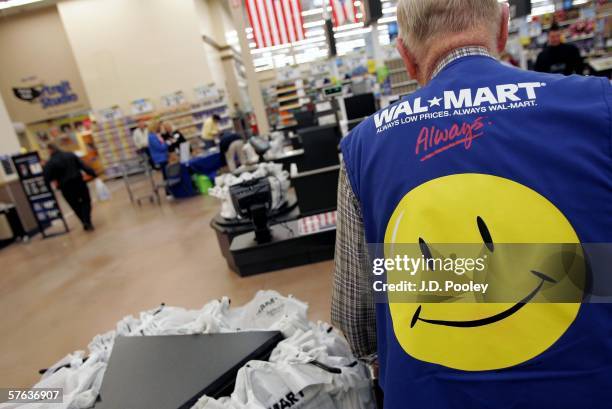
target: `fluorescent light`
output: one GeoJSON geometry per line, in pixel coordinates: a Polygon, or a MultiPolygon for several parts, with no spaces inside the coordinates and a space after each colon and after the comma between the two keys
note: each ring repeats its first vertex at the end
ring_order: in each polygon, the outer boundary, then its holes
{"type": "Polygon", "coordinates": [[[316,43],[322,41],[326,41],[326,37],[324,35],[322,36],[314,37],[303,40],[298,41],[293,43],[293,46],[297,46],[299,45],[316,43]]]}
{"type": "Polygon", "coordinates": [[[308,10],[302,12],[302,16],[308,16],[321,14],[323,12],[323,8],[316,8],[308,10]]]}
{"type": "Polygon", "coordinates": [[[307,29],[309,28],[322,26],[325,24],[325,20],[319,20],[315,21],[306,23],[303,24],[303,28],[307,29]]]}
{"type": "Polygon", "coordinates": [[[0,3],[0,10],[15,7],[21,6],[38,2],[43,1],[41,0],[10,0],[0,3]]]}
{"type": "Polygon", "coordinates": [[[384,17],[378,20],[378,24],[382,24],[386,23],[395,22],[397,21],[397,17],[395,16],[392,16],[388,17],[384,17]]]}
{"type": "Polygon", "coordinates": [[[291,44],[284,44],[282,45],[267,47],[256,49],[251,50],[252,55],[256,54],[260,54],[272,51],[285,49],[291,47],[291,44]]]}
{"type": "Polygon", "coordinates": [[[314,37],[318,36],[325,35],[325,31],[322,29],[313,29],[315,30],[310,30],[305,33],[307,34],[305,34],[307,38],[314,37]]]}
{"type": "Polygon", "coordinates": [[[339,38],[349,37],[352,36],[356,35],[365,34],[371,32],[371,27],[367,27],[367,28],[356,29],[349,31],[341,32],[343,33],[338,33],[334,34],[334,38],[338,39],[339,38]]]}
{"type": "Polygon", "coordinates": [[[351,23],[353,24],[348,24],[340,26],[334,29],[334,31],[338,32],[350,30],[363,27],[364,24],[362,23],[351,23]]]}
{"type": "Polygon", "coordinates": [[[262,48],[250,50],[252,55],[259,54],[269,53],[269,52],[287,49],[293,46],[297,46],[307,44],[312,44],[326,41],[326,36],[317,36],[319,37],[314,37],[292,43],[283,44],[281,45],[262,48]]]}
{"type": "Polygon", "coordinates": [[[294,50],[311,49],[317,49],[319,45],[322,45],[326,43],[326,40],[321,40],[319,41],[307,44],[303,44],[293,47],[294,50]]]}
{"type": "Polygon", "coordinates": [[[396,13],[397,8],[394,6],[392,7],[383,8],[382,11],[383,14],[392,14],[396,13]]]}

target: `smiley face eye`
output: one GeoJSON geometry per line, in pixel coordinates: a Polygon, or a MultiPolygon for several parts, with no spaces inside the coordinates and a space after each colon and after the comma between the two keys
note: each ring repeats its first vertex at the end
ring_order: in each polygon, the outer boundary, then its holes
{"type": "Polygon", "coordinates": [[[423,238],[419,238],[419,245],[421,252],[427,263],[428,267],[431,267],[431,263],[433,262],[433,257],[428,245],[424,239],[423,238]]]}
{"type": "Polygon", "coordinates": [[[477,224],[479,231],[484,243],[489,250],[489,251],[493,252],[494,250],[494,246],[492,237],[488,228],[484,220],[479,216],[477,218],[477,224]]]}

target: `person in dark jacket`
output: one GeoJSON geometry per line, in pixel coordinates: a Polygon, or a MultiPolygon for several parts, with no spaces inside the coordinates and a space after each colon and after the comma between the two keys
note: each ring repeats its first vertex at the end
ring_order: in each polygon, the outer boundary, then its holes
{"type": "Polygon", "coordinates": [[[72,152],[63,151],[54,144],[49,144],[47,148],[50,154],[50,158],[45,165],[43,170],[45,179],[48,184],[55,181],[62,194],[81,222],[86,231],[93,231],[94,227],[91,220],[91,210],[92,212],[91,199],[87,185],[83,179],[82,171],[94,178],[97,176],[94,170],[86,164],[72,152]]]}
{"type": "Polygon", "coordinates": [[[162,138],[168,146],[168,150],[171,152],[180,153],[180,144],[187,142],[187,141],[183,134],[177,129],[175,129],[173,125],[168,121],[164,121],[161,126],[162,133],[161,134],[162,138]]]}
{"type": "Polygon", "coordinates": [[[534,69],[539,72],[568,75],[577,74],[582,74],[583,68],[583,61],[579,50],[575,45],[562,42],[562,33],[558,23],[553,23],[549,31],[548,38],[548,44],[538,56],[534,69]]]}

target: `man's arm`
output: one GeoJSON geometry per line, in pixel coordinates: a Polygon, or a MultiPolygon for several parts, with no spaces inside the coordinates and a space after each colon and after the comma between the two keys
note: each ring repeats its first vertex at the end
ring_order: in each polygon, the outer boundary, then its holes
{"type": "Polygon", "coordinates": [[[46,183],[47,183],[50,187],[52,182],[55,178],[53,165],[50,160],[43,166],[43,176],[46,183]]]}
{"type": "Polygon", "coordinates": [[[376,353],[376,326],[375,307],[369,283],[369,263],[362,216],[360,207],[348,179],[344,163],[341,167],[338,191],[337,222],[337,231],[335,255],[335,270],[333,284],[331,322],[344,333],[356,357],[366,361],[373,361],[376,353]]]}
{"type": "Polygon", "coordinates": [[[94,170],[88,165],[84,163],[82,159],[75,155],[75,157],[78,162],[79,168],[87,174],[93,178],[96,178],[97,176],[94,170]]]}

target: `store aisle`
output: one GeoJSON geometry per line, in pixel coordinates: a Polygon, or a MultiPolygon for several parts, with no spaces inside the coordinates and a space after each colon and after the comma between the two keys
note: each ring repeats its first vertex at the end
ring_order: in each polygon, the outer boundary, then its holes
{"type": "Polygon", "coordinates": [[[249,301],[258,289],[274,289],[284,294],[292,294],[310,304],[310,319],[329,321],[332,261],[241,279],[227,267],[208,224],[219,208],[217,200],[206,197],[164,204],[162,208],[147,205],[140,208],[131,206],[123,189],[118,189],[110,202],[97,203],[94,208],[95,234],[84,233],[74,217],[67,219],[73,230],[70,234],[46,240],[37,238],[28,244],[15,244],[0,251],[0,348],[3,352],[0,358],[0,385],[4,387],[27,387],[39,380],[38,370],[55,362],[69,352],[85,348],[93,336],[111,329],[123,316],[151,308],[161,303],[196,309],[214,298],[229,294],[237,305],[249,301]]]}

